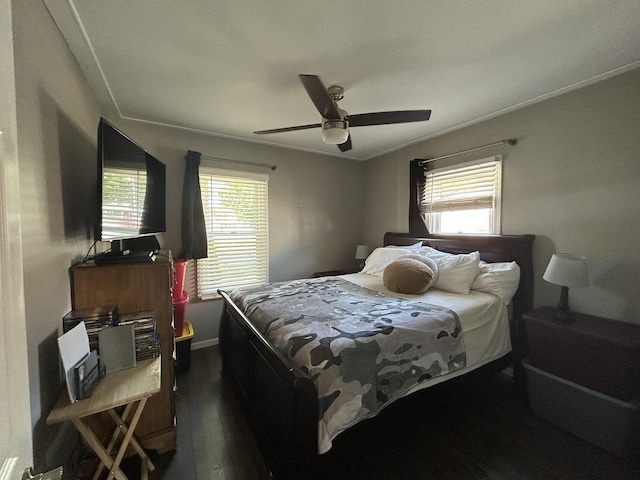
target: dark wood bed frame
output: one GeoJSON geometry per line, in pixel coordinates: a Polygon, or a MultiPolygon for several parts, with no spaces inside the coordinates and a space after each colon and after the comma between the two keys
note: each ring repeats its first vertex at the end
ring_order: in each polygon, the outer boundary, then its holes
{"type": "MultiPolygon", "coordinates": [[[[258,331],[224,291],[218,290],[225,303],[219,327],[219,343],[222,360],[222,374],[232,385],[261,441],[274,472],[282,471],[284,464],[288,471],[303,472],[315,464],[322,456],[317,454],[318,399],[315,385],[302,371],[293,367],[287,359],[271,346],[264,336],[258,331]]],[[[518,351],[521,340],[516,325],[521,315],[532,309],[533,299],[532,235],[432,235],[417,237],[410,234],[387,232],[384,237],[384,245],[412,245],[419,241],[436,249],[452,253],[466,253],[479,250],[481,259],[487,262],[516,261],[521,269],[520,285],[512,301],[513,310],[511,331],[514,354],[508,356],[507,361],[495,361],[501,368],[520,359],[518,351]]]]}

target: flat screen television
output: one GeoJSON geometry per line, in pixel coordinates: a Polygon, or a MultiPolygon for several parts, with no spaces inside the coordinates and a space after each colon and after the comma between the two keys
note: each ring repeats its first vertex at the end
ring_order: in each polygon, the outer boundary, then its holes
{"type": "Polygon", "coordinates": [[[111,243],[110,251],[97,257],[95,261],[135,261],[152,257],[155,252],[148,245],[157,244],[157,240],[153,236],[166,231],[166,166],[147,152],[135,142],[103,118],[101,118],[98,129],[98,151],[97,155],[98,173],[98,218],[95,231],[95,240],[111,243]]]}

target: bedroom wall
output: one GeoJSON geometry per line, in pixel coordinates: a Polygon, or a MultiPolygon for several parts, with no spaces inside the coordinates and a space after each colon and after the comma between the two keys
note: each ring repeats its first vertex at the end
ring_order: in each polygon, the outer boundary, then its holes
{"type": "MultiPolygon", "coordinates": [[[[362,242],[364,183],[364,164],[339,158],[301,152],[207,135],[192,131],[114,118],[108,120],[167,165],[167,234],[157,236],[162,246],[171,250],[175,257],[181,252],[181,206],[185,156],[188,149],[200,151],[202,155],[278,166],[275,171],[259,167],[249,167],[203,159],[202,164],[227,169],[249,170],[269,175],[269,233],[270,281],[308,277],[315,271],[357,268],[357,263],[353,257],[357,244],[362,242]]],[[[218,335],[218,321],[221,311],[222,301],[197,302],[192,294],[186,317],[193,325],[196,333],[191,346],[199,347],[214,343],[218,335]]]]}
{"type": "Polygon", "coordinates": [[[0,433],[0,470],[6,478],[14,478],[28,465],[32,464],[33,455],[29,398],[28,355],[26,337],[26,320],[23,301],[24,293],[23,281],[21,229],[19,220],[20,212],[19,169],[17,139],[16,84],[14,65],[14,49],[11,4],[10,0],[0,0],[0,93],[0,180],[0,370],[0,433]]]}
{"type": "Polygon", "coordinates": [[[365,237],[373,245],[380,245],[385,230],[407,231],[408,185],[408,163],[411,159],[434,157],[513,137],[519,139],[515,147],[502,146],[449,159],[449,164],[497,154],[503,154],[503,195],[502,234],[535,234],[534,250],[535,306],[558,304],[560,288],[543,281],[541,277],[553,252],[569,252],[585,255],[589,264],[590,287],[570,289],[570,305],[573,310],[640,324],[640,298],[636,289],[640,283],[640,251],[637,247],[640,233],[640,96],[640,70],[636,69],[568,93],[368,161],[365,176],[365,237]]]}
{"type": "MultiPolygon", "coordinates": [[[[48,12],[41,0],[20,0],[12,3],[14,42],[20,206],[20,220],[22,231],[22,264],[24,275],[24,301],[28,358],[31,423],[33,430],[34,467],[39,471],[59,465],[60,458],[65,458],[77,443],[68,439],[77,437],[72,426],[67,424],[46,426],[45,419],[58,397],[61,387],[57,341],[62,318],[70,309],[69,266],[87,253],[90,243],[91,218],[88,213],[95,200],[95,161],[87,165],[86,158],[95,158],[96,127],[101,108],[48,12]]],[[[3,370],[13,367],[3,364],[3,370]]]]}

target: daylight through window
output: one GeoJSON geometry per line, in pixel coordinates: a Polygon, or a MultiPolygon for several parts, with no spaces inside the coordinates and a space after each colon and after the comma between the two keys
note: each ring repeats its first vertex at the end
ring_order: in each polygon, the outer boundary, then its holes
{"type": "Polygon", "coordinates": [[[426,183],[424,193],[421,203],[421,212],[425,218],[430,233],[463,233],[500,234],[501,201],[501,155],[451,167],[429,171],[425,173],[426,183]]]}
{"type": "Polygon", "coordinates": [[[237,287],[259,285],[268,282],[268,175],[263,175],[206,168],[200,168],[200,180],[208,243],[208,258],[197,260],[197,292],[199,298],[209,298],[215,296],[219,288],[229,290],[237,287]]]}

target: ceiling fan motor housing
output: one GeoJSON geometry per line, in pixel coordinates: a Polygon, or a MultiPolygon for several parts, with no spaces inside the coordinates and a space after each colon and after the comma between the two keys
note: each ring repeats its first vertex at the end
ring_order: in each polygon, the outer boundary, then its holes
{"type": "Polygon", "coordinates": [[[344,88],[338,85],[331,85],[331,86],[327,88],[327,92],[334,103],[340,101],[344,96],[344,88]]]}
{"type": "Polygon", "coordinates": [[[346,142],[349,136],[349,131],[348,129],[349,125],[347,120],[341,119],[325,119],[322,124],[322,138],[325,143],[337,145],[346,142]]]}

